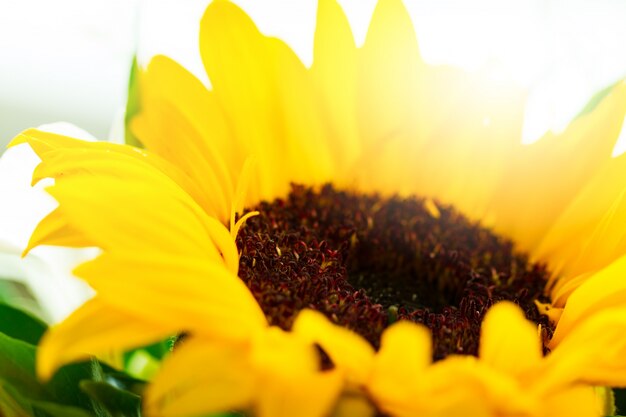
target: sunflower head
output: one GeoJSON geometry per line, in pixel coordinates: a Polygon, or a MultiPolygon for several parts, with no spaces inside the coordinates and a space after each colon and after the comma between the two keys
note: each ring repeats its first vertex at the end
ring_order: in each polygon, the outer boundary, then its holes
{"type": "Polygon", "coordinates": [[[42,159],[34,178],[55,178],[51,192],[60,206],[41,222],[28,245],[98,246],[103,254],[74,271],[94,288],[96,296],[46,335],[39,350],[38,372],[49,378],[58,366],[84,357],[125,350],[177,334],[187,335],[163,363],[145,395],[144,410],[147,416],[179,417],[236,410],[263,417],[300,416],[509,416],[602,415],[604,403],[595,386],[626,386],[624,283],[625,257],[623,186],[626,158],[610,156],[626,111],[626,83],[620,82],[593,111],[578,118],[560,135],[549,134],[531,147],[520,144],[524,91],[483,74],[430,66],[422,61],[410,18],[400,0],[379,0],[363,46],[357,49],[345,15],[335,0],[319,1],[313,65],[307,69],[283,41],[262,35],[250,18],[231,2],[216,0],[209,5],[200,23],[200,53],[212,90],[170,58],[157,57],[140,73],[141,109],[129,126],[144,147],[85,142],[32,130],[22,133],[13,143],[29,143],[42,159]]]}

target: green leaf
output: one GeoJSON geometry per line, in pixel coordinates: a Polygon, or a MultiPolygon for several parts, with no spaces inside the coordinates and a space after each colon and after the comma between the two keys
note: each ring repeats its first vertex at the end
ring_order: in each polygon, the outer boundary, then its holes
{"type": "Polygon", "coordinates": [[[45,386],[52,399],[62,404],[75,405],[88,410],[94,409],[94,405],[90,397],[81,390],[79,385],[80,381],[88,379],[102,380],[103,376],[101,372],[101,368],[96,360],[90,360],[92,361],[70,364],[59,369],[53,377],[45,386]]]}
{"type": "Polygon", "coordinates": [[[574,119],[576,119],[580,117],[593,111],[612,90],[617,84],[617,82],[604,88],[598,92],[593,95],[592,97],[582,110],[576,115],[574,119]]]}
{"type": "Polygon", "coordinates": [[[141,397],[128,391],[117,388],[104,382],[88,381],[89,380],[81,381],[80,386],[83,391],[100,404],[114,417],[141,417],[141,397]]]}
{"type": "Polygon", "coordinates": [[[92,402],[91,398],[80,390],[79,382],[85,379],[104,378],[103,374],[98,374],[99,366],[94,365],[95,361],[72,364],[62,367],[49,382],[42,384],[37,378],[35,370],[35,360],[36,350],[35,346],[0,333],[0,381],[5,391],[14,396],[17,401],[21,398],[20,404],[23,408],[33,410],[35,415],[54,415],[56,409],[54,404],[78,407],[86,411],[97,411],[97,407],[92,402]],[[45,403],[41,408],[41,402],[45,403]]]}
{"type": "Polygon", "coordinates": [[[128,95],[125,116],[125,142],[130,145],[141,147],[143,146],[139,140],[131,133],[130,124],[134,116],[138,114],[140,110],[140,94],[139,71],[139,67],[136,56],[134,57],[132,62],[128,86],[128,95]]]}
{"type": "Polygon", "coordinates": [[[93,415],[85,410],[76,407],[54,403],[55,402],[36,401],[31,403],[32,404],[36,417],[44,416],[49,417],[93,417],[93,415]],[[45,414],[41,414],[42,411],[45,414]]]}
{"type": "Polygon", "coordinates": [[[26,393],[21,392],[11,385],[0,379],[0,414],[9,417],[92,417],[94,416],[85,410],[72,406],[60,404],[51,401],[35,400],[27,397],[26,393]]]}
{"type": "Polygon", "coordinates": [[[35,375],[35,347],[25,342],[10,337],[4,334],[0,333],[0,378],[5,382],[19,391],[23,393],[28,393],[31,398],[44,400],[47,396],[44,388],[38,381],[35,375]]]}
{"type": "Polygon", "coordinates": [[[106,372],[105,378],[106,382],[119,388],[130,392],[140,396],[144,393],[147,385],[146,381],[138,379],[125,373],[121,372],[106,372]]]}
{"type": "Polygon", "coordinates": [[[0,332],[1,332],[15,339],[23,341],[32,345],[37,345],[47,328],[47,326],[44,322],[21,310],[4,303],[0,303],[0,332]]]}
{"type": "Polygon", "coordinates": [[[620,388],[613,388],[613,390],[615,401],[615,406],[617,410],[617,412],[622,412],[626,411],[626,389],[620,388]]]}
{"type": "Polygon", "coordinates": [[[29,407],[27,411],[24,407],[16,398],[15,394],[11,394],[12,391],[10,387],[4,387],[8,384],[0,379],[0,416],[11,417],[18,417],[31,416],[33,411],[29,412],[30,408],[29,407]]]}

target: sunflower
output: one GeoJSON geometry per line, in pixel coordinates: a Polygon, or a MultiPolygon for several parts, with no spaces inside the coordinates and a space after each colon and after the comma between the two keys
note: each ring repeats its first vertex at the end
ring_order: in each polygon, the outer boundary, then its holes
{"type": "Polygon", "coordinates": [[[263,417],[298,416],[597,416],[612,413],[609,387],[626,386],[626,299],[623,185],[626,157],[610,157],[626,111],[626,82],[619,83],[593,110],[576,119],[561,135],[549,134],[530,147],[519,144],[524,91],[482,75],[426,65],[421,59],[411,21],[400,0],[379,0],[364,45],[357,49],[346,17],[335,0],[319,1],[313,65],[308,70],[282,41],[262,35],[244,12],[225,0],[210,3],[200,26],[200,51],[212,90],[172,60],[157,56],[141,75],[141,111],[130,127],[145,148],[83,141],[34,130],[23,132],[12,144],[28,143],[42,159],[33,179],[55,178],[49,191],[60,205],[38,225],[28,246],[100,247],[103,253],[74,272],[96,290],[96,296],[47,333],[39,348],[38,374],[46,380],[64,363],[144,345],[175,334],[182,336],[145,392],[144,411],[149,416],[180,417],[235,410],[263,417]]]}

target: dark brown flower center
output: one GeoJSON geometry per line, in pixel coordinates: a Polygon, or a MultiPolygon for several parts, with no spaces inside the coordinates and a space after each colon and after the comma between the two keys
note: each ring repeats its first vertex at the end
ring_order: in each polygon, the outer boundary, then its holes
{"type": "Polygon", "coordinates": [[[521,306],[528,319],[540,324],[550,333],[549,322],[537,312],[533,301],[541,298],[548,274],[543,265],[529,263],[527,257],[516,252],[511,242],[470,221],[450,207],[438,204],[438,214],[428,209],[424,200],[419,198],[391,198],[340,191],[327,184],[319,190],[294,185],[287,199],[261,203],[255,209],[261,214],[249,220],[239,233],[237,243],[241,252],[240,275],[252,292],[272,324],[289,329],[300,309],[311,308],[324,313],[329,319],[360,334],[377,348],[382,331],[395,320],[409,320],[425,324],[432,330],[435,360],[453,353],[477,354],[481,322],[488,308],[499,300],[510,300],[521,306]]]}

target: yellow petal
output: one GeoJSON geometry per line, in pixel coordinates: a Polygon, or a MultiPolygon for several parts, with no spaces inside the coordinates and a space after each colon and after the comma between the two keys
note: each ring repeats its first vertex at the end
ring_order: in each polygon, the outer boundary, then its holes
{"type": "Polygon", "coordinates": [[[159,372],[146,391],[144,409],[147,416],[156,417],[177,417],[224,412],[235,409],[239,410],[248,408],[253,400],[256,383],[256,375],[252,372],[248,359],[249,350],[244,346],[226,346],[213,343],[207,340],[192,337],[183,342],[163,363],[159,372]]]}
{"type": "Polygon", "coordinates": [[[163,251],[181,252],[221,260],[236,274],[238,267],[238,254],[234,243],[227,229],[215,219],[207,216],[189,195],[172,178],[153,166],[149,161],[123,152],[114,152],[88,147],[53,148],[46,151],[44,159],[37,169],[36,175],[54,177],[58,183],[49,190],[61,204],[59,208],[43,220],[31,239],[29,249],[38,244],[57,244],[64,243],[99,246],[105,249],[110,245],[117,250],[130,246],[136,250],[144,247],[145,239],[151,236],[156,247],[160,244],[163,251]],[[130,237],[125,234],[134,228],[138,232],[130,237]],[[137,223],[138,218],[155,222],[137,223]],[[128,227],[122,231],[121,226],[128,227]]]}
{"type": "Polygon", "coordinates": [[[317,97],[319,101],[324,123],[328,137],[332,139],[334,160],[339,170],[337,179],[333,178],[333,182],[352,175],[351,169],[361,149],[356,116],[356,93],[357,51],[348,20],[336,0],[322,0],[318,2],[317,21],[314,44],[314,58],[311,75],[316,86],[317,97]]]}
{"type": "MultiPolygon", "coordinates": [[[[413,108],[406,126],[399,126],[385,137],[381,137],[365,150],[358,164],[359,186],[379,192],[407,195],[416,194],[434,198],[447,204],[452,204],[471,218],[484,221],[494,199],[498,197],[495,192],[500,185],[501,178],[508,166],[509,156],[519,141],[522,125],[525,91],[510,81],[494,81],[494,76],[485,71],[474,74],[468,74],[457,69],[424,67],[412,76],[417,86],[414,94],[406,99],[412,102],[404,105],[403,109],[413,108]]],[[[394,78],[394,69],[390,67],[386,78],[394,78]]],[[[384,98],[374,96],[369,100],[380,103],[384,98]]],[[[381,55],[380,60],[384,61],[388,57],[381,55]]]]}
{"type": "MultiPolygon", "coordinates": [[[[243,160],[240,156],[235,155],[236,147],[231,140],[231,131],[225,116],[214,96],[198,79],[178,63],[165,56],[156,56],[151,60],[147,69],[141,73],[142,107],[148,104],[155,98],[165,100],[175,107],[180,114],[185,116],[202,137],[202,141],[192,145],[207,152],[198,157],[205,158],[211,167],[217,171],[223,184],[227,184],[226,189],[232,189],[232,183],[243,160]]],[[[148,112],[146,108],[142,108],[141,113],[148,112]]],[[[177,138],[175,142],[179,142],[183,138],[177,138]]]]}
{"type": "Polygon", "coordinates": [[[294,52],[282,41],[269,38],[268,43],[270,56],[274,62],[278,89],[276,93],[279,103],[279,110],[275,117],[284,124],[279,129],[284,130],[284,145],[287,152],[287,160],[282,162],[289,164],[289,179],[300,183],[315,184],[322,184],[333,179],[335,168],[331,154],[331,148],[334,152],[334,140],[328,137],[322,127],[322,119],[315,98],[315,92],[310,74],[294,52]]]}
{"type": "Polygon", "coordinates": [[[270,377],[263,383],[263,387],[259,392],[259,397],[256,409],[259,417],[290,417],[294,416],[305,417],[327,417],[337,399],[343,385],[342,373],[338,371],[326,371],[295,376],[286,380],[279,380],[274,377],[270,377]]]}
{"type": "Polygon", "coordinates": [[[330,358],[336,367],[345,371],[350,382],[360,385],[366,381],[371,369],[374,353],[372,346],[357,334],[345,328],[333,324],[322,314],[316,311],[307,309],[300,312],[294,323],[293,332],[310,341],[319,345],[330,358]]]}
{"type": "Polygon", "coordinates": [[[149,185],[145,183],[111,178],[88,178],[69,178],[48,189],[49,193],[61,204],[58,209],[63,215],[67,224],[85,234],[90,242],[96,242],[101,249],[131,253],[144,251],[149,240],[151,250],[169,254],[184,254],[216,260],[223,259],[210,238],[208,218],[186,193],[166,189],[168,184],[155,183],[149,185]]]}
{"type": "Polygon", "coordinates": [[[604,413],[602,401],[597,396],[593,387],[585,386],[577,386],[572,388],[563,390],[546,396],[545,402],[543,406],[544,410],[541,417],[569,417],[573,416],[590,417],[596,417],[615,414],[604,413]]]}
{"type": "Polygon", "coordinates": [[[432,349],[429,331],[425,327],[406,321],[400,321],[389,327],[382,335],[380,351],[376,354],[375,360],[368,384],[368,389],[377,402],[390,404],[405,403],[414,397],[415,382],[421,379],[432,359],[432,349]]]}
{"type": "Polygon", "coordinates": [[[243,158],[253,153],[259,163],[259,183],[262,198],[271,198],[285,193],[290,180],[313,183],[329,179],[331,164],[327,140],[324,136],[315,104],[311,82],[305,68],[295,55],[282,41],[262,36],[248,16],[236,6],[227,1],[215,1],[209,5],[201,22],[200,46],[202,58],[218,101],[230,118],[235,141],[241,145],[243,158]]]}
{"type": "Polygon", "coordinates": [[[541,387],[547,390],[577,382],[594,385],[620,387],[626,386],[626,344],[623,339],[626,331],[626,310],[622,304],[618,307],[610,308],[597,312],[578,324],[575,328],[571,329],[558,345],[551,345],[552,351],[547,358],[544,372],[542,372],[541,387]]]}
{"type": "Polygon", "coordinates": [[[442,416],[455,414],[446,411],[448,406],[453,406],[452,410],[462,410],[466,408],[479,415],[497,416],[538,415],[542,407],[543,398],[533,397],[530,392],[521,385],[519,380],[509,374],[495,370],[490,366],[472,357],[462,356],[458,357],[450,357],[435,364],[425,379],[432,385],[429,389],[445,398],[448,393],[450,400],[449,404],[441,405],[442,416]],[[446,393],[440,389],[445,386],[449,387],[446,393]],[[439,387],[438,391],[435,387],[439,387]]]}
{"type": "Polygon", "coordinates": [[[330,417],[376,417],[376,410],[373,404],[365,397],[361,395],[353,395],[347,394],[341,396],[338,401],[330,417]]]}
{"type": "Polygon", "coordinates": [[[626,282],[623,278],[626,273],[626,257],[622,257],[610,265],[587,278],[569,297],[566,304],[551,341],[551,347],[559,344],[585,320],[603,310],[623,305],[626,300],[626,282]]]}
{"type": "Polygon", "coordinates": [[[250,196],[250,185],[252,178],[252,174],[256,166],[257,160],[253,157],[246,158],[246,160],[239,176],[237,183],[230,214],[230,230],[232,238],[236,238],[238,230],[237,223],[240,223],[242,219],[236,220],[237,216],[241,216],[244,212],[245,204],[248,200],[250,196]]]}
{"type": "Polygon", "coordinates": [[[198,130],[188,121],[187,116],[167,101],[146,99],[142,105],[143,112],[131,122],[133,131],[147,148],[171,162],[196,182],[201,190],[207,204],[204,208],[211,215],[215,216],[225,223],[229,217],[234,192],[233,179],[228,171],[222,158],[208,143],[208,139],[202,136],[198,130]]]}
{"type": "Polygon", "coordinates": [[[479,354],[480,360],[497,370],[512,375],[518,375],[538,365],[542,358],[542,344],[536,326],[526,319],[522,310],[516,305],[510,302],[500,302],[489,309],[482,324],[479,354]]]}
{"type": "Polygon", "coordinates": [[[470,218],[479,219],[486,225],[485,213],[495,199],[499,198],[496,192],[503,174],[508,167],[510,155],[520,139],[522,125],[525,91],[509,80],[496,81],[493,76],[485,71],[470,75],[454,69],[431,68],[420,85],[426,91],[421,93],[422,100],[426,102],[421,108],[420,131],[420,141],[425,142],[423,146],[406,151],[414,159],[407,161],[407,180],[413,180],[414,184],[410,191],[435,198],[445,203],[452,204],[470,218]]]}
{"type": "Polygon", "coordinates": [[[87,143],[92,144],[94,143],[71,138],[58,134],[42,131],[35,129],[27,129],[14,138],[8,145],[10,147],[19,145],[27,142],[41,159],[45,153],[53,149],[62,147],[63,148],[81,147],[86,146],[87,143]]]}
{"type": "Polygon", "coordinates": [[[22,253],[23,257],[32,249],[37,246],[42,245],[63,246],[76,248],[97,246],[97,242],[89,240],[85,234],[78,230],[67,224],[65,217],[58,209],[55,209],[40,221],[30,238],[27,246],[22,253]]]}
{"type": "Polygon", "coordinates": [[[393,137],[399,131],[411,130],[411,118],[415,111],[415,97],[419,96],[417,89],[420,68],[423,64],[420,57],[416,37],[410,17],[401,0],[383,0],[378,2],[360,55],[359,69],[358,112],[360,133],[367,147],[377,142],[393,137]]]}
{"type": "Polygon", "coordinates": [[[509,161],[510,170],[502,178],[502,185],[497,194],[498,198],[494,207],[496,219],[496,230],[512,238],[522,250],[531,251],[537,248],[538,243],[559,216],[587,182],[604,166],[609,163],[613,148],[621,128],[626,108],[626,82],[622,82],[590,113],[575,120],[562,134],[556,135],[550,134],[530,146],[520,146],[509,161]]]}
{"type": "Polygon", "coordinates": [[[74,174],[108,175],[112,174],[111,166],[103,165],[91,166],[89,172],[81,168],[80,151],[89,152],[90,158],[97,159],[115,161],[121,160],[127,162],[131,159],[137,162],[139,167],[145,167],[144,174],[148,171],[150,166],[166,175],[195,199],[200,205],[205,206],[204,196],[193,181],[177,167],[169,163],[156,155],[134,147],[106,142],[88,142],[34,129],[30,129],[21,133],[11,142],[10,146],[26,143],[33,149],[42,160],[46,168],[41,167],[35,181],[39,179],[46,173],[58,180],[74,174]],[[78,157],[79,161],[73,160],[74,164],[70,163],[69,159],[71,155],[78,157]],[[56,163],[45,164],[50,158],[55,158],[56,163]],[[60,167],[55,167],[58,162],[66,162],[60,167]],[[67,153],[65,159],[63,156],[66,151],[77,151],[67,153]]]}
{"type": "Polygon", "coordinates": [[[626,154],[607,162],[594,177],[590,178],[586,185],[560,216],[541,243],[535,254],[536,259],[549,260],[553,272],[565,280],[602,268],[626,252],[626,235],[623,227],[626,223],[626,188],[621,180],[626,174],[626,154]]]}
{"type": "Polygon", "coordinates": [[[50,378],[58,367],[70,362],[87,359],[91,356],[106,355],[113,351],[121,351],[145,345],[175,334],[180,328],[173,326],[169,326],[121,311],[103,302],[100,298],[96,297],[77,309],[73,314],[60,324],[52,327],[44,336],[39,346],[37,358],[37,372],[40,377],[46,380],[50,378]]]}
{"type": "Polygon", "coordinates": [[[137,253],[111,254],[105,253],[94,260],[79,266],[74,273],[89,283],[98,293],[101,298],[120,309],[136,316],[145,317],[168,326],[173,326],[199,334],[217,336],[231,340],[244,340],[253,336],[266,326],[265,316],[244,283],[221,264],[204,259],[185,256],[165,255],[157,253],[137,253]]]}
{"type": "Polygon", "coordinates": [[[525,391],[515,379],[510,376],[497,371],[471,356],[451,356],[423,370],[404,386],[400,387],[406,395],[391,395],[374,398],[382,410],[393,416],[406,417],[421,415],[442,417],[449,416],[535,416],[541,408],[541,402],[525,391]]]}
{"type": "Polygon", "coordinates": [[[320,359],[314,347],[309,341],[291,333],[287,333],[277,328],[270,328],[254,344],[251,360],[253,366],[260,378],[255,409],[259,417],[289,417],[293,416],[312,417],[322,417],[327,416],[338,397],[343,386],[343,373],[338,370],[319,372],[320,359]]]}

